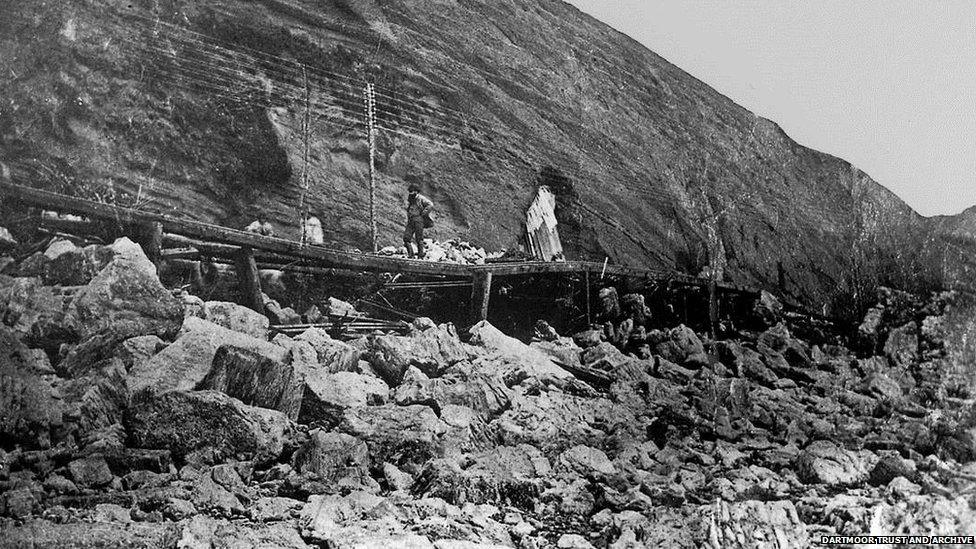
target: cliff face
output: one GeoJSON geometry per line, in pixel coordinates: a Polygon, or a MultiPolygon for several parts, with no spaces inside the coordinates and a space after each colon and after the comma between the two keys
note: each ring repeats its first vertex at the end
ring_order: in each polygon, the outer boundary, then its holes
{"type": "Polygon", "coordinates": [[[368,249],[368,158],[363,119],[363,85],[376,82],[377,149],[377,215],[381,245],[398,243],[406,184],[418,182],[439,208],[435,238],[458,236],[490,249],[514,245],[538,183],[551,184],[558,196],[561,233],[567,256],[701,272],[710,254],[722,256],[726,277],[741,283],[780,286],[782,291],[818,305],[848,283],[855,250],[886,245],[917,260],[921,233],[941,240],[942,226],[921,218],[903,202],[844,161],[797,145],[771,121],[759,118],[630,39],[558,0],[271,0],[202,2],[191,0],[82,0],[70,3],[0,0],[0,60],[2,159],[44,186],[239,227],[263,211],[283,235],[297,235],[302,204],[322,220],[328,243],[368,249]]]}

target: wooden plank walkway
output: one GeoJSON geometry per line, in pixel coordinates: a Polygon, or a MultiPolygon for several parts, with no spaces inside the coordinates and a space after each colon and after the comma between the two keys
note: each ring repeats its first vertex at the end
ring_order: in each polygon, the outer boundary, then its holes
{"type": "MultiPolygon", "coordinates": [[[[185,248],[192,245],[187,239],[199,241],[200,252],[230,256],[239,261],[236,252],[243,250],[248,266],[257,260],[266,267],[268,259],[301,261],[315,266],[302,266],[310,271],[332,269],[350,272],[387,272],[462,280],[472,285],[473,320],[484,319],[487,313],[491,282],[495,277],[565,273],[586,273],[591,280],[593,274],[663,282],[686,286],[707,287],[709,280],[675,272],[583,261],[550,262],[532,261],[471,265],[431,262],[421,260],[384,256],[372,253],[338,250],[316,245],[304,245],[295,241],[262,235],[188,219],[77,198],[14,183],[0,182],[0,194],[27,205],[132,226],[138,235],[147,226],[186,238],[173,237],[168,240],[178,239],[181,249],[159,254],[162,258],[187,256],[189,252],[185,248]]],[[[758,294],[758,289],[723,283],[716,288],[723,293],[758,294]]],[[[259,290],[249,289],[256,297],[259,290]]]]}

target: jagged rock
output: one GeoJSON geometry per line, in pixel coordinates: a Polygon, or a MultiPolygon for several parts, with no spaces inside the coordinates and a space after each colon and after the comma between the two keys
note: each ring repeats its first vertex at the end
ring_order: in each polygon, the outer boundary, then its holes
{"type": "Polygon", "coordinates": [[[121,238],[110,246],[116,254],[111,262],[94,277],[91,282],[76,293],[65,313],[65,321],[84,339],[106,331],[131,337],[142,335],[155,335],[165,338],[175,335],[180,328],[184,316],[182,302],[176,298],[159,282],[154,265],[148,260],[140,247],[126,238],[121,238]]]}
{"type": "Polygon", "coordinates": [[[584,398],[553,391],[548,391],[535,396],[522,396],[513,400],[513,406],[489,424],[496,431],[499,438],[505,445],[529,444],[553,453],[581,444],[596,447],[603,446],[609,429],[624,431],[631,427],[637,429],[638,423],[626,407],[615,405],[612,401],[601,398],[584,398]]]}
{"type": "Polygon", "coordinates": [[[192,504],[199,510],[213,510],[226,516],[243,513],[244,507],[238,498],[229,490],[216,481],[211,474],[203,474],[194,481],[191,497],[192,504]]]}
{"type": "Polygon", "coordinates": [[[702,546],[711,549],[743,548],[750,547],[776,547],[780,549],[799,549],[809,547],[812,541],[805,524],[801,521],[794,505],[788,501],[749,501],[730,503],[718,500],[705,511],[707,532],[702,546]]]}
{"type": "Polygon", "coordinates": [[[268,317],[244,306],[229,302],[219,301],[209,301],[204,304],[203,318],[213,323],[231,330],[237,331],[258,339],[267,339],[267,335],[269,323],[268,317]]]}
{"type": "Polygon", "coordinates": [[[197,385],[197,389],[208,389],[220,391],[237,399],[247,405],[277,410],[285,414],[289,419],[297,420],[302,406],[302,398],[305,387],[305,364],[285,364],[283,354],[266,347],[262,349],[264,353],[245,348],[223,345],[214,354],[212,366],[207,374],[197,385]]]}
{"type": "Polygon", "coordinates": [[[251,519],[258,522],[274,522],[287,520],[291,518],[293,513],[303,506],[303,502],[291,498],[281,497],[262,497],[255,502],[250,510],[251,519]]]}
{"type": "Polygon", "coordinates": [[[171,539],[178,540],[176,545],[179,549],[244,548],[273,547],[277,549],[306,549],[310,547],[303,541],[294,527],[286,524],[272,524],[257,526],[249,526],[235,522],[198,515],[181,525],[180,535],[170,535],[171,539]]]}
{"type": "Polygon", "coordinates": [[[70,248],[47,258],[51,259],[44,266],[42,277],[46,285],[67,286],[79,286],[88,284],[104,268],[114,259],[116,252],[111,246],[91,245],[81,248],[77,247],[70,248]]]}
{"type": "Polygon", "coordinates": [[[731,368],[741,377],[745,377],[771,387],[778,377],[763,362],[759,353],[734,342],[722,341],[717,344],[717,348],[720,359],[723,363],[731,368]]]}
{"type": "Polygon", "coordinates": [[[404,534],[404,525],[389,504],[383,498],[359,492],[355,492],[343,497],[333,495],[323,496],[313,495],[303,507],[299,516],[298,523],[303,537],[315,543],[341,549],[351,549],[355,547],[385,548],[434,549],[428,539],[422,536],[404,534]]]}
{"type": "Polygon", "coordinates": [[[581,357],[582,364],[590,368],[608,371],[612,371],[631,359],[625,355],[615,346],[607,342],[603,342],[595,346],[589,348],[584,351],[581,357]]]}
{"type": "Polygon", "coordinates": [[[401,467],[408,464],[419,465],[441,453],[442,449],[439,438],[447,431],[447,426],[439,420],[431,408],[418,405],[406,406],[384,405],[382,406],[354,407],[346,409],[337,429],[366,442],[370,449],[371,458],[375,466],[381,466],[385,461],[401,467]]]}
{"type": "Polygon", "coordinates": [[[572,336],[572,338],[575,344],[584,349],[597,345],[604,339],[604,333],[602,330],[594,329],[589,329],[577,333],[572,336]]]}
{"type": "Polygon", "coordinates": [[[379,335],[370,337],[367,359],[375,370],[392,387],[396,387],[400,382],[407,368],[412,366],[432,377],[439,376],[451,366],[469,358],[469,354],[458,338],[453,325],[445,324],[420,330],[416,320],[410,336],[379,335]]]}
{"type": "Polygon", "coordinates": [[[396,390],[394,397],[396,403],[400,405],[422,404],[429,406],[438,412],[449,404],[464,406],[487,416],[494,416],[506,410],[510,405],[511,394],[500,376],[482,374],[463,367],[455,367],[444,377],[429,379],[421,372],[414,370],[418,375],[412,376],[408,374],[396,390]]]}
{"type": "Polygon", "coordinates": [[[295,454],[293,458],[293,465],[296,472],[310,474],[319,479],[333,482],[348,474],[350,469],[366,469],[370,463],[369,449],[365,443],[354,437],[343,433],[327,432],[319,429],[312,432],[305,443],[295,454]]]}
{"type": "Polygon", "coordinates": [[[157,353],[167,346],[159,337],[152,335],[147,335],[126,339],[119,347],[115,355],[121,359],[126,371],[130,371],[134,366],[143,364],[149,360],[157,353]]]}
{"type": "Polygon", "coordinates": [[[395,491],[405,491],[410,489],[413,484],[413,480],[412,476],[404,472],[394,465],[390,463],[384,463],[382,468],[384,478],[388,486],[395,491]]]}
{"type": "Polygon", "coordinates": [[[902,390],[899,384],[884,373],[880,372],[875,372],[868,375],[862,383],[857,388],[859,392],[879,399],[896,400],[902,398],[902,390]]]}
{"type": "Polygon", "coordinates": [[[63,300],[54,294],[51,287],[44,286],[39,278],[10,277],[0,274],[0,320],[21,338],[34,345],[56,351],[60,343],[73,340],[76,336],[66,326],[63,300]]]}
{"type": "Polygon", "coordinates": [[[70,480],[58,474],[50,474],[44,481],[43,486],[46,491],[56,494],[77,494],[79,490],[76,484],[70,480]]]}
{"type": "Polygon", "coordinates": [[[514,446],[501,446],[469,458],[464,467],[455,459],[435,459],[425,465],[414,486],[413,491],[427,497],[437,497],[454,504],[498,502],[504,502],[525,509],[533,509],[536,500],[541,493],[545,477],[551,473],[551,465],[538,449],[526,444],[514,446]]]}
{"type": "Polygon", "coordinates": [[[534,341],[528,345],[532,348],[537,349],[549,356],[552,360],[558,364],[574,368],[581,366],[581,356],[583,349],[575,343],[572,338],[564,337],[560,337],[551,341],[534,341]]]}
{"type": "Polygon", "coordinates": [[[556,460],[556,470],[583,477],[595,473],[606,475],[613,475],[616,471],[614,465],[603,451],[587,446],[579,445],[571,448],[560,454],[556,460]]]}
{"type": "Polygon", "coordinates": [[[502,376],[507,385],[511,386],[528,378],[536,378],[544,382],[556,382],[573,378],[572,374],[559,367],[544,353],[502,333],[486,321],[481,321],[470,328],[471,344],[479,346],[489,351],[489,356],[480,358],[474,361],[475,367],[487,373],[496,373],[502,376]]]}
{"type": "Polygon", "coordinates": [[[667,331],[664,341],[657,343],[654,347],[654,352],[659,355],[668,360],[679,364],[683,363],[689,356],[696,355],[704,352],[704,347],[701,341],[693,330],[687,327],[682,324],[667,331]]]}
{"type": "Polygon", "coordinates": [[[344,316],[356,317],[360,314],[351,303],[333,297],[329,297],[325,303],[325,307],[323,314],[327,315],[344,316]]]}
{"type": "Polygon", "coordinates": [[[241,454],[253,458],[258,464],[272,461],[281,455],[291,428],[284,413],[244,405],[236,399],[215,391],[173,391],[160,395],[147,395],[136,401],[126,412],[125,425],[133,446],[154,449],[169,449],[177,459],[182,459],[195,450],[210,449],[219,457],[231,457],[241,454]]]}
{"type": "Polygon", "coordinates": [[[876,486],[882,486],[887,485],[896,478],[903,477],[909,480],[913,480],[917,478],[918,474],[914,461],[904,459],[896,454],[881,457],[872,469],[868,480],[871,485],[876,486]]]}
{"type": "Polygon", "coordinates": [[[107,485],[113,480],[113,476],[105,459],[100,456],[90,456],[85,458],[80,459],[70,462],[67,466],[73,481],[78,486],[84,488],[95,488],[107,485]]]}
{"type": "Polygon", "coordinates": [[[864,450],[856,452],[844,449],[829,441],[815,441],[802,451],[795,464],[797,477],[803,482],[810,484],[825,484],[833,486],[847,486],[859,484],[868,480],[870,472],[875,464],[877,459],[875,455],[869,451],[864,450]]]}
{"type": "Polygon", "coordinates": [[[308,373],[304,381],[304,390],[298,419],[300,423],[333,426],[340,422],[346,409],[385,404],[389,394],[389,388],[381,379],[351,372],[339,372],[331,374],[317,370],[308,373]]]}
{"type": "Polygon", "coordinates": [[[869,308],[857,330],[858,338],[858,346],[864,351],[870,354],[874,353],[879,343],[879,331],[885,311],[885,307],[881,305],[869,308]]]}
{"type": "Polygon", "coordinates": [[[318,363],[329,373],[334,373],[342,371],[357,371],[357,364],[361,355],[359,350],[343,342],[333,339],[323,329],[314,327],[307,330],[294,339],[307,342],[315,349],[318,359],[318,363]]]}
{"type": "Polygon", "coordinates": [[[894,368],[903,371],[907,370],[919,361],[918,348],[918,328],[915,322],[910,322],[890,331],[883,347],[883,352],[886,357],[894,368]]]}
{"type": "Polygon", "coordinates": [[[130,510],[116,504],[106,503],[96,505],[93,514],[93,520],[96,522],[110,522],[120,524],[124,524],[132,522],[132,518],[130,510]]]}
{"type": "Polygon", "coordinates": [[[271,300],[266,300],[264,306],[264,313],[273,325],[289,325],[301,323],[301,316],[295,310],[290,307],[281,307],[277,301],[271,300]]]}
{"type": "Polygon", "coordinates": [[[762,290],[753,308],[753,312],[767,325],[772,325],[780,321],[783,310],[783,305],[776,296],[764,290],[762,290]]]}
{"type": "Polygon", "coordinates": [[[76,377],[63,383],[59,389],[62,395],[65,417],[69,418],[75,429],[76,437],[83,438],[93,433],[121,424],[123,412],[129,402],[125,367],[120,359],[113,358],[95,365],[84,375],[76,377]]]}
{"type": "Polygon", "coordinates": [[[130,391],[135,394],[148,389],[157,392],[194,389],[206,376],[211,370],[214,357],[219,347],[225,345],[254,351],[264,356],[273,358],[281,362],[285,362],[288,351],[279,346],[212,323],[195,317],[188,317],[183,323],[182,333],[178,339],[144,363],[135,365],[129,373],[128,383],[130,391]]]}
{"type": "Polygon", "coordinates": [[[60,393],[54,385],[31,368],[28,362],[30,355],[27,348],[7,329],[0,329],[0,411],[0,437],[11,443],[17,443],[44,448],[50,445],[52,436],[63,424],[63,404],[60,393]]]}

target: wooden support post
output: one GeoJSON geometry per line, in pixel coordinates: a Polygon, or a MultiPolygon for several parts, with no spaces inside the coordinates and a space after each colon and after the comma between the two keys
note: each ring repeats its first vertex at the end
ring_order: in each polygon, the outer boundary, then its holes
{"type": "Polygon", "coordinates": [[[162,261],[163,229],[162,223],[158,221],[147,221],[131,227],[136,241],[142,248],[148,259],[155,265],[158,270],[162,261]]]}
{"type": "Polygon", "coordinates": [[[714,279],[709,282],[708,288],[709,292],[709,319],[713,342],[718,340],[719,310],[717,283],[714,279]]]}
{"type": "Polygon", "coordinates": [[[483,270],[474,271],[472,278],[471,308],[470,315],[472,324],[487,319],[492,279],[492,275],[491,271],[483,270]]]}
{"type": "Polygon", "coordinates": [[[585,270],[584,273],[585,295],[586,303],[586,322],[588,327],[592,324],[591,309],[591,295],[590,278],[590,274],[589,270],[585,270]]]}
{"type": "Polygon", "coordinates": [[[260,313],[264,314],[264,302],[261,289],[259,274],[253,251],[250,247],[242,247],[235,259],[235,265],[238,278],[242,304],[260,313]]]}

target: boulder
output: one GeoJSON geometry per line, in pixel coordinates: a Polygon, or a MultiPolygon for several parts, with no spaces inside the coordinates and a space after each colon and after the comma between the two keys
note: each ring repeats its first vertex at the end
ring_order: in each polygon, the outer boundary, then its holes
{"type": "Polygon", "coordinates": [[[0,329],[0,411],[0,437],[9,443],[18,443],[31,447],[35,446],[46,447],[51,443],[52,435],[62,427],[64,410],[60,393],[50,380],[44,377],[30,366],[30,352],[8,329],[0,329]]]}
{"type": "Polygon", "coordinates": [[[218,325],[250,336],[259,339],[267,339],[269,321],[268,317],[244,306],[229,302],[219,301],[209,301],[204,304],[203,318],[218,325]]]}
{"type": "Polygon", "coordinates": [[[223,345],[249,350],[283,363],[287,360],[288,351],[279,346],[212,323],[195,317],[188,317],[183,322],[183,328],[179,338],[147,361],[134,366],[129,373],[129,389],[135,394],[148,389],[157,392],[163,392],[171,390],[193,390],[207,375],[211,369],[214,357],[219,347],[223,345]]]}
{"type": "Polygon", "coordinates": [[[589,368],[597,369],[607,371],[612,371],[629,360],[618,348],[607,342],[603,342],[595,346],[589,348],[584,351],[580,360],[583,365],[589,368]]]}
{"type": "Polygon", "coordinates": [[[878,458],[870,451],[850,451],[838,446],[834,442],[824,441],[815,441],[805,448],[798,457],[795,464],[795,471],[800,481],[809,484],[825,484],[831,486],[851,486],[863,483],[868,480],[870,473],[878,458]]]}
{"type": "Polygon", "coordinates": [[[327,315],[344,316],[356,317],[360,314],[351,303],[333,297],[329,297],[324,304],[323,314],[327,315]]]}
{"type": "Polygon", "coordinates": [[[655,353],[672,362],[680,364],[684,362],[689,356],[698,354],[704,352],[704,346],[700,339],[693,330],[682,324],[667,331],[664,340],[656,344],[654,348],[655,353]]]}
{"type": "Polygon", "coordinates": [[[577,445],[561,453],[556,460],[556,471],[569,474],[570,476],[587,477],[594,474],[609,475],[616,473],[616,469],[605,453],[598,449],[587,446],[577,445]]]}
{"type": "Polygon", "coordinates": [[[919,348],[918,327],[915,322],[909,322],[890,331],[883,347],[883,352],[893,368],[899,371],[907,371],[919,361],[919,348]]]}
{"type": "Polygon", "coordinates": [[[395,402],[400,405],[422,404],[429,406],[438,412],[448,405],[465,406],[485,416],[495,416],[510,407],[511,393],[500,376],[481,373],[467,368],[454,367],[446,376],[432,379],[428,378],[418,371],[414,370],[418,375],[407,375],[402,383],[396,389],[394,397],[395,402]]]}
{"type": "Polygon", "coordinates": [[[44,286],[39,278],[10,277],[0,274],[0,321],[26,342],[56,352],[61,343],[76,340],[76,336],[65,323],[64,301],[60,297],[55,295],[51,287],[44,286]]]}
{"type": "Polygon", "coordinates": [[[369,337],[367,359],[375,370],[392,388],[398,385],[408,367],[412,366],[432,377],[439,376],[451,366],[469,358],[469,353],[458,337],[452,324],[443,324],[438,326],[426,325],[415,321],[409,336],[382,335],[369,337]]]}
{"type": "Polygon", "coordinates": [[[510,386],[528,378],[536,378],[544,382],[567,380],[573,377],[569,372],[556,365],[546,353],[531,347],[514,338],[507,336],[486,321],[481,321],[470,328],[471,344],[482,347],[489,352],[487,356],[475,361],[475,367],[485,368],[486,373],[496,373],[502,376],[506,384],[510,386]]]}
{"type": "Polygon", "coordinates": [[[179,331],[184,315],[182,302],[176,298],[160,283],[153,264],[145,255],[140,247],[125,237],[110,245],[116,254],[111,262],[94,277],[91,282],[76,293],[66,311],[65,321],[84,339],[96,334],[110,331],[130,337],[142,335],[156,335],[167,339],[179,331]]]}
{"type": "Polygon", "coordinates": [[[758,501],[754,500],[730,503],[719,499],[712,504],[701,508],[702,512],[701,524],[705,525],[705,535],[699,547],[710,549],[721,549],[735,547],[775,547],[779,549],[802,549],[812,546],[813,538],[791,501],[758,501]]]}
{"type": "Polygon", "coordinates": [[[114,427],[121,423],[124,409],[128,406],[129,398],[126,382],[126,373],[122,361],[116,357],[96,364],[85,374],[66,381],[60,387],[66,417],[72,425],[76,437],[82,440],[89,436],[114,427]]]}
{"type": "Polygon", "coordinates": [[[299,335],[294,339],[309,343],[315,350],[319,365],[329,373],[334,373],[342,371],[356,371],[358,367],[358,362],[362,353],[357,349],[343,342],[331,338],[324,329],[312,327],[299,335]]]}
{"type": "Polygon", "coordinates": [[[66,249],[52,257],[48,256],[50,260],[44,265],[43,278],[45,284],[60,286],[79,286],[88,284],[104,268],[116,257],[116,251],[111,246],[91,245],[81,248],[72,246],[70,249],[66,249]]]}
{"type": "Polygon", "coordinates": [[[767,291],[762,290],[759,297],[754,304],[753,311],[765,324],[770,325],[777,323],[781,318],[783,310],[783,305],[776,296],[767,291]]]}
{"type": "Polygon", "coordinates": [[[136,365],[141,365],[148,361],[157,353],[166,347],[166,343],[158,337],[154,335],[148,335],[146,336],[139,336],[124,340],[116,351],[116,356],[121,360],[123,365],[127,371],[131,371],[136,365]]]}
{"type": "Polygon", "coordinates": [[[320,480],[328,482],[336,482],[344,476],[349,475],[352,469],[363,471],[369,467],[370,463],[369,449],[365,443],[354,437],[344,433],[328,432],[318,429],[311,432],[309,438],[293,456],[293,468],[300,474],[308,474],[320,480]]]}
{"type": "Polygon", "coordinates": [[[304,381],[304,388],[298,422],[305,424],[312,424],[322,426],[334,426],[342,420],[345,411],[354,408],[385,404],[388,398],[389,388],[382,380],[375,377],[349,372],[325,373],[319,369],[308,373],[304,381]]]}
{"type": "Polygon", "coordinates": [[[617,405],[613,401],[603,398],[586,398],[553,391],[544,391],[537,395],[526,395],[513,399],[513,406],[491,422],[489,426],[503,443],[509,445],[527,444],[546,449],[546,453],[557,453],[572,446],[581,445],[600,447],[605,445],[609,430],[626,432],[630,429],[640,429],[639,424],[629,407],[617,405]]]}
{"type": "Polygon", "coordinates": [[[588,329],[577,333],[572,336],[573,342],[580,347],[585,349],[599,344],[604,338],[604,331],[599,329],[588,329]]]}
{"type": "Polygon", "coordinates": [[[370,449],[370,456],[375,467],[381,467],[385,461],[402,468],[408,464],[416,466],[440,454],[443,450],[439,438],[447,431],[447,427],[429,407],[417,405],[408,406],[382,405],[384,406],[354,407],[345,410],[341,422],[336,429],[366,442],[370,449]]]}
{"type": "Polygon", "coordinates": [[[100,456],[90,456],[81,459],[75,460],[69,463],[67,467],[73,481],[76,486],[83,488],[94,488],[103,487],[109,484],[114,478],[105,459],[100,456]]]}
{"type": "Polygon", "coordinates": [[[583,349],[575,343],[572,338],[564,337],[560,337],[550,341],[534,341],[528,345],[532,348],[540,350],[551,358],[557,364],[574,368],[581,366],[581,356],[583,349]]]}
{"type": "Polygon", "coordinates": [[[550,463],[537,448],[526,444],[514,446],[501,446],[469,457],[463,466],[455,459],[435,459],[425,465],[414,486],[413,492],[418,495],[440,498],[457,505],[468,503],[478,504],[503,502],[524,509],[532,510],[544,486],[545,479],[552,471],[550,463]]]}
{"type": "Polygon", "coordinates": [[[143,395],[125,413],[125,424],[131,446],[154,449],[169,449],[175,458],[184,459],[189,453],[203,449],[211,450],[219,459],[241,455],[261,463],[273,462],[282,452],[292,429],[284,413],[244,405],[238,400],[217,391],[172,391],[161,395],[143,395]]]}
{"type": "Polygon", "coordinates": [[[195,388],[220,391],[237,399],[248,405],[276,410],[284,413],[289,419],[297,420],[302,406],[302,398],[305,387],[306,368],[304,364],[285,364],[282,353],[276,350],[269,353],[270,348],[264,348],[265,354],[252,349],[223,345],[215,352],[210,370],[195,388]]]}

